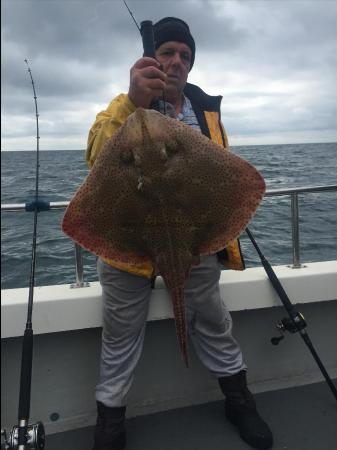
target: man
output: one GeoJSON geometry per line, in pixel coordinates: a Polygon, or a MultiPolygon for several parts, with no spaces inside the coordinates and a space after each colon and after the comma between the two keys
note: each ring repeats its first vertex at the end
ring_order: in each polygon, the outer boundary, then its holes
{"type": "MultiPolygon", "coordinates": [[[[138,60],[131,69],[129,92],[114,99],[106,110],[98,114],[96,121],[90,131],[88,140],[87,161],[90,168],[103,145],[137,107],[149,108],[154,100],[163,99],[170,104],[176,118],[197,129],[219,144],[228,147],[227,137],[220,121],[220,107],[221,97],[208,96],[198,87],[186,82],[194,63],[195,53],[195,43],[187,24],[180,19],[167,17],[154,24],[156,59],[145,57],[138,60]]],[[[126,396],[132,382],[134,371],[142,349],[149,300],[151,293],[151,278],[154,274],[154,269],[150,261],[140,265],[133,266],[115,261],[98,259],[98,272],[103,292],[103,329],[100,379],[96,389],[98,416],[95,432],[94,450],[123,450],[126,444],[124,421],[126,406],[126,396]]],[[[202,257],[199,265],[192,268],[185,286],[186,317],[189,337],[193,342],[197,354],[206,367],[217,377],[222,391],[226,397],[225,408],[227,418],[237,426],[242,439],[255,448],[262,449],[270,448],[272,444],[272,435],[267,425],[258,414],[254,400],[246,385],[246,369],[240,348],[231,335],[232,324],[229,312],[220,296],[219,283],[221,264],[229,269],[244,270],[244,264],[237,240],[219,254],[202,257]]]]}

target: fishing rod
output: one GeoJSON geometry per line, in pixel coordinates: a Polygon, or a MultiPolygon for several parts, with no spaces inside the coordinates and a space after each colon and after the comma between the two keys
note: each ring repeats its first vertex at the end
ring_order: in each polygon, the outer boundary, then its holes
{"type": "Polygon", "coordinates": [[[19,403],[18,410],[18,425],[14,426],[8,437],[5,430],[0,430],[5,439],[5,450],[43,450],[45,446],[45,432],[44,427],[41,421],[29,425],[31,391],[32,367],[33,353],[33,335],[32,320],[33,302],[35,279],[36,257],[37,229],[37,217],[38,211],[47,209],[45,202],[39,200],[39,119],[37,100],[34,81],[30,67],[26,58],[25,60],[32,85],[34,95],[36,119],[36,138],[37,142],[36,151],[36,166],[35,189],[35,196],[34,201],[26,203],[26,211],[34,211],[34,217],[31,264],[29,290],[28,306],[26,326],[23,338],[20,381],[19,403]]]}
{"type": "MultiPolygon", "coordinates": [[[[284,332],[287,331],[293,333],[299,332],[302,338],[307,345],[333,394],[337,401],[337,392],[336,388],[317,353],[305,329],[307,325],[303,315],[295,309],[272,268],[268,261],[265,258],[258,246],[251,232],[246,227],[246,231],[250,239],[258,253],[264,268],[274,288],[278,294],[285,308],[289,315],[289,317],[283,319],[278,323],[277,327],[281,334],[281,336],[272,338],[271,341],[273,345],[278,345],[281,340],[284,339],[284,332]]],[[[128,11],[141,34],[143,43],[144,52],[144,56],[155,58],[155,50],[152,21],[142,21],[140,28],[125,0],[123,1],[128,11]]],[[[159,102],[155,102],[154,109],[160,111],[159,102]]],[[[154,280],[151,284],[154,285],[154,280]]],[[[165,107],[165,100],[164,102],[164,109],[165,107]]]]}
{"type": "MultiPolygon", "coordinates": [[[[155,59],[155,47],[154,40],[153,25],[152,21],[148,20],[142,21],[139,26],[132,12],[128,6],[125,0],[123,1],[128,11],[141,35],[142,39],[143,49],[143,57],[150,57],[155,59]]],[[[164,91],[163,94],[163,111],[161,111],[159,100],[154,100],[149,107],[163,113],[166,116],[166,104],[164,96],[164,91]]],[[[159,67],[162,69],[162,66],[159,67]]]]}
{"type": "MultiPolygon", "coordinates": [[[[273,286],[280,298],[285,308],[289,315],[289,317],[282,319],[277,326],[278,330],[282,333],[281,336],[272,338],[271,341],[273,345],[278,345],[281,340],[284,339],[284,332],[287,331],[293,333],[299,332],[302,338],[307,345],[333,394],[337,401],[337,390],[316,351],[305,329],[307,325],[303,315],[295,309],[277,277],[271,266],[262,253],[249,229],[246,227],[246,231],[260,258],[263,266],[273,286]]],[[[133,14],[127,4],[125,0],[123,1],[128,11],[141,34],[143,43],[144,55],[155,58],[155,51],[153,31],[153,26],[151,21],[142,21],[140,28],[133,14]]],[[[154,108],[160,111],[158,101],[157,104],[154,108]]]]}
{"type": "Polygon", "coordinates": [[[152,21],[148,20],[142,21],[139,26],[132,12],[128,6],[125,0],[123,0],[124,3],[137,28],[140,33],[142,38],[143,48],[144,51],[143,56],[150,57],[155,59],[155,50],[153,30],[153,25],[152,21]]]}
{"type": "Polygon", "coordinates": [[[324,377],[336,400],[337,400],[337,390],[327,371],[315,349],[305,329],[307,325],[303,315],[295,309],[269,262],[266,259],[256,242],[252,234],[248,228],[246,228],[246,232],[257,252],[270,281],[277,293],[289,316],[283,319],[275,325],[281,334],[280,336],[271,338],[272,345],[278,345],[280,341],[284,339],[286,330],[287,331],[293,334],[298,332],[309,349],[320,370],[324,377]]]}
{"type": "MultiPolygon", "coordinates": [[[[125,0],[123,0],[124,4],[126,7],[136,26],[141,35],[142,39],[143,51],[143,56],[150,57],[155,59],[155,49],[153,29],[153,25],[152,21],[148,20],[142,21],[140,27],[138,24],[132,12],[128,6],[125,0]]],[[[163,111],[161,111],[160,105],[158,100],[153,101],[150,106],[150,108],[154,109],[166,115],[166,106],[164,96],[164,91],[163,94],[163,98],[164,102],[163,111]]],[[[151,288],[154,289],[155,285],[156,276],[151,277],[151,288]]]]}
{"type": "Polygon", "coordinates": [[[155,50],[153,32],[153,26],[152,21],[148,20],[142,21],[140,27],[138,24],[132,12],[128,6],[125,0],[123,0],[124,3],[135,24],[141,35],[143,44],[143,48],[144,52],[143,56],[155,58],[155,50]]]}

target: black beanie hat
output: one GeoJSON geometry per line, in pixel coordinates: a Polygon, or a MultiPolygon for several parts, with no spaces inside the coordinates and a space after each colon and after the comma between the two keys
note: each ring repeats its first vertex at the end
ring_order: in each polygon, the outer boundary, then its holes
{"type": "Polygon", "coordinates": [[[190,32],[189,27],[186,22],[180,19],[173,17],[166,17],[157,22],[153,25],[153,29],[155,45],[155,49],[157,49],[164,43],[170,41],[176,41],[185,43],[191,50],[192,53],[190,71],[193,65],[195,57],[195,42],[190,32]]]}

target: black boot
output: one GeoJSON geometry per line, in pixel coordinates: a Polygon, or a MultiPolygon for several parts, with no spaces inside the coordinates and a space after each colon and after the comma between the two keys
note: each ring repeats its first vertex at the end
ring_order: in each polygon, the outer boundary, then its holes
{"type": "Polygon", "coordinates": [[[243,370],[232,376],[219,378],[219,382],[222,392],[226,396],[225,407],[226,416],[234,425],[238,427],[239,433],[242,439],[251,446],[259,450],[268,449],[273,445],[273,437],[271,431],[267,425],[258,414],[253,396],[247,387],[246,376],[246,372],[243,370]]]}
{"type": "Polygon", "coordinates": [[[94,434],[94,445],[93,450],[124,450],[126,445],[126,435],[124,422],[125,420],[125,413],[126,407],[106,407],[102,402],[97,402],[97,413],[98,411],[97,421],[94,434]]]}

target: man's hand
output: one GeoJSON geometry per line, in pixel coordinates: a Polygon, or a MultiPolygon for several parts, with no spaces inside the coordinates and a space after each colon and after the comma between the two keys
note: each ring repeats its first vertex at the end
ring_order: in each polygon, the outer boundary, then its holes
{"type": "Polygon", "coordinates": [[[136,62],[130,71],[130,83],[128,95],[133,104],[138,107],[148,108],[154,98],[161,97],[166,85],[166,74],[160,70],[160,66],[159,62],[152,58],[147,57],[143,57],[136,62]]]}

